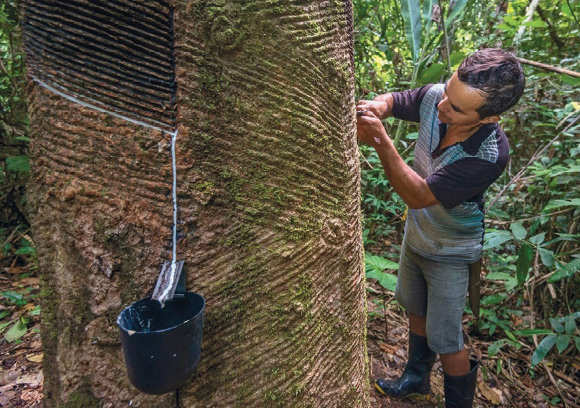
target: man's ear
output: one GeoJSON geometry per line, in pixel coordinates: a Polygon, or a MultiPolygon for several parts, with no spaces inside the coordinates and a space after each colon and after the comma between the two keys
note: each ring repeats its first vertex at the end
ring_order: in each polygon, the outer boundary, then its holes
{"type": "Polygon", "coordinates": [[[484,124],[495,123],[499,122],[501,119],[502,118],[498,115],[492,115],[494,116],[489,116],[485,118],[480,120],[480,122],[484,124]]]}

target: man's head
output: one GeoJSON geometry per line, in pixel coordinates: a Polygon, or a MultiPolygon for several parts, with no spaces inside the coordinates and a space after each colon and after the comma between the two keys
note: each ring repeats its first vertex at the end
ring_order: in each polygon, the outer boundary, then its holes
{"type": "Polygon", "coordinates": [[[499,115],[515,105],[521,96],[525,85],[525,79],[523,71],[516,57],[512,54],[501,49],[483,49],[472,54],[463,61],[459,68],[446,85],[444,98],[439,105],[440,119],[446,123],[467,124],[471,122],[489,123],[499,121],[499,115]]]}

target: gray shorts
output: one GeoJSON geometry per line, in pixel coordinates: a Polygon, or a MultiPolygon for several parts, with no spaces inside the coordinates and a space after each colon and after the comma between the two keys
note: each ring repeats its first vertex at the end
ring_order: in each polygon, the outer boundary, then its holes
{"type": "Polygon", "coordinates": [[[464,346],[462,326],[462,318],[464,310],[469,278],[469,264],[457,262],[438,262],[427,259],[412,251],[404,241],[401,252],[396,290],[396,299],[409,313],[420,316],[426,316],[426,324],[427,340],[430,348],[438,354],[447,354],[461,351],[464,346]]]}

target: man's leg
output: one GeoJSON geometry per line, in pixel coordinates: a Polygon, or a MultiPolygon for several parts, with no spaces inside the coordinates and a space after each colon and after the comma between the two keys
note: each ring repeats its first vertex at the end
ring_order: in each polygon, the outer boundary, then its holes
{"type": "Polygon", "coordinates": [[[469,360],[467,351],[465,349],[458,353],[446,354],[441,354],[440,356],[444,371],[444,382],[445,404],[445,408],[472,408],[477,378],[477,371],[479,364],[476,360],[469,360]]]}
{"type": "Polygon", "coordinates": [[[468,352],[464,349],[462,323],[462,319],[468,283],[469,271],[467,263],[440,263],[426,260],[421,266],[425,272],[424,274],[429,286],[427,320],[426,331],[428,335],[430,348],[439,353],[444,373],[445,408],[471,408],[475,392],[478,364],[474,361],[470,361],[468,352]]]}
{"type": "Polygon", "coordinates": [[[456,353],[444,354],[440,354],[440,358],[444,373],[445,373],[451,376],[461,376],[467,374],[470,370],[469,355],[466,349],[464,349],[456,353]]]}
{"type": "Polygon", "coordinates": [[[409,313],[408,315],[409,321],[409,327],[411,332],[418,335],[423,337],[427,337],[426,330],[426,316],[420,316],[409,313]]]}
{"type": "Polygon", "coordinates": [[[426,320],[424,316],[427,306],[427,287],[421,271],[416,262],[417,255],[408,249],[404,243],[402,247],[396,294],[397,301],[407,310],[410,323],[410,329],[408,343],[408,360],[404,371],[400,378],[393,380],[378,379],[374,385],[381,394],[394,398],[401,399],[415,395],[422,396],[428,396],[430,392],[430,374],[436,355],[429,347],[427,342],[425,324],[426,320]]]}

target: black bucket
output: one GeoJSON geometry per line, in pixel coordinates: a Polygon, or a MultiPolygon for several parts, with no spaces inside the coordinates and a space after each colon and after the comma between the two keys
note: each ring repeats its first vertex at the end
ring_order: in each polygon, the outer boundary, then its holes
{"type": "Polygon", "coordinates": [[[131,383],[142,392],[150,394],[161,394],[174,391],[183,385],[195,370],[200,358],[205,300],[201,295],[191,292],[183,292],[175,295],[174,299],[166,302],[164,307],[158,302],[149,297],[138,301],[123,310],[116,320],[120,329],[123,350],[128,373],[131,383]]]}

